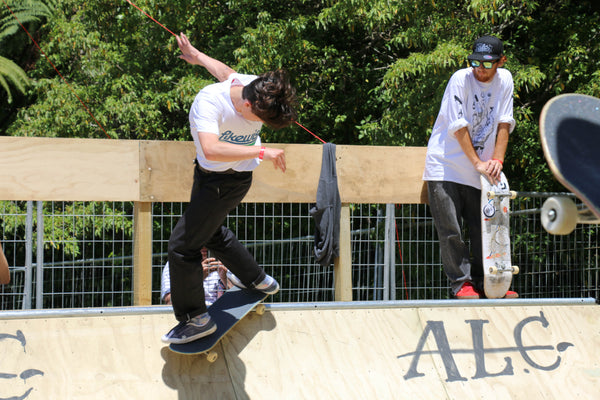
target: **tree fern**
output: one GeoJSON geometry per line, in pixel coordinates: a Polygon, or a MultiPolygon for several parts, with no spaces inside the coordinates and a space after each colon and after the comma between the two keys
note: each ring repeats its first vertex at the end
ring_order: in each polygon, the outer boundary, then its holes
{"type": "MultiPolygon", "coordinates": [[[[57,3],[57,0],[5,0],[0,3],[0,45],[20,29],[20,24],[26,24],[40,22],[42,19],[50,17],[57,3]]],[[[11,86],[17,89],[19,92],[24,93],[29,80],[25,72],[14,62],[4,57],[0,56],[0,86],[8,93],[8,103],[12,102],[11,86]]]]}
{"type": "Polygon", "coordinates": [[[8,102],[12,103],[12,97],[9,83],[22,93],[24,93],[29,80],[25,72],[14,62],[6,58],[0,56],[0,85],[8,93],[8,102]]]}

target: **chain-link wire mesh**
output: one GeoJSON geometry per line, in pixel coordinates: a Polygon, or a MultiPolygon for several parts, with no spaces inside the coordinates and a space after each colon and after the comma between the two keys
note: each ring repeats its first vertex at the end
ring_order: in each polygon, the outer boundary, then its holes
{"type": "MultiPolygon", "coordinates": [[[[10,265],[12,283],[0,287],[1,309],[97,307],[128,306],[133,304],[133,202],[0,202],[0,239],[10,265]]],[[[437,236],[427,205],[351,204],[350,210],[353,292],[354,301],[450,299],[449,285],[441,265],[437,236]]],[[[267,203],[243,203],[230,214],[226,222],[266,271],[280,282],[282,291],[268,300],[274,302],[334,301],[334,268],[320,266],[314,259],[314,222],[310,215],[311,204],[267,203]]],[[[520,266],[520,273],[514,277],[512,288],[524,298],[600,297],[598,286],[599,265],[598,256],[598,225],[579,225],[571,235],[551,236],[542,228],[539,211],[545,197],[519,197],[512,202],[511,239],[513,264],[520,266]]],[[[166,260],[169,235],[185,208],[186,203],[154,203],[153,208],[153,234],[152,303],[160,304],[160,276],[166,260]]]]}

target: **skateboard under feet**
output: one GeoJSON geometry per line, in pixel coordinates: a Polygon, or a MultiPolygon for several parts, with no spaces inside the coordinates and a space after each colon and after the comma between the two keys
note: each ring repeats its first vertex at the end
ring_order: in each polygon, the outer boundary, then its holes
{"type": "Polygon", "coordinates": [[[169,349],[177,353],[190,355],[199,354],[205,354],[209,362],[215,362],[219,356],[213,349],[224,335],[230,330],[251,311],[256,311],[258,315],[263,315],[266,309],[265,305],[261,303],[268,295],[259,291],[234,287],[228,290],[211,305],[208,309],[208,313],[217,325],[217,330],[212,334],[189,343],[181,344],[170,344],[169,349]]]}

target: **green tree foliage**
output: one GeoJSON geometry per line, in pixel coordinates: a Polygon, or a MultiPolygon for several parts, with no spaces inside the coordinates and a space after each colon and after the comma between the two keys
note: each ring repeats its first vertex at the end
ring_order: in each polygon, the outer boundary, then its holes
{"type": "MultiPolygon", "coordinates": [[[[513,74],[515,82],[515,115],[518,125],[511,139],[506,168],[514,187],[523,190],[556,190],[539,146],[537,118],[545,101],[563,92],[579,92],[600,96],[598,13],[593,2],[569,0],[530,1],[518,0],[368,0],[283,2],[270,0],[188,1],[140,0],[135,3],[175,33],[186,32],[197,48],[247,74],[282,67],[289,70],[299,94],[299,121],[327,141],[342,144],[426,146],[446,83],[454,71],[464,67],[474,38],[484,34],[495,34],[504,41],[508,62],[506,66],[513,74]]],[[[66,86],[47,61],[40,58],[30,75],[35,81],[29,92],[29,105],[18,110],[18,119],[5,128],[12,135],[79,137],[105,137],[73,92],[80,97],[112,138],[189,140],[187,112],[198,89],[215,81],[204,69],[180,61],[174,37],[127,2],[62,0],[49,24],[39,34],[41,46],[71,86],[66,86]]],[[[296,125],[277,132],[265,128],[265,140],[280,142],[318,142],[296,125]]]]}

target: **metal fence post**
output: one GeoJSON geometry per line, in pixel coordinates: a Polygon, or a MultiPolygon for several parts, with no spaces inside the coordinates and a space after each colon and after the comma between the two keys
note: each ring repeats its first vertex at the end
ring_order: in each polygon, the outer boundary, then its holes
{"type": "Polygon", "coordinates": [[[395,261],[395,204],[386,204],[385,236],[385,247],[384,264],[385,268],[384,277],[384,300],[396,300],[395,261]]]}
{"type": "Polygon", "coordinates": [[[33,201],[27,201],[26,229],[25,246],[25,277],[22,309],[31,309],[32,297],[32,284],[33,286],[32,277],[32,245],[33,237],[32,239],[33,229],[33,201]]]}
{"type": "Polygon", "coordinates": [[[43,205],[43,201],[37,201],[37,240],[36,263],[36,309],[43,309],[44,276],[44,226],[43,205]]]}

